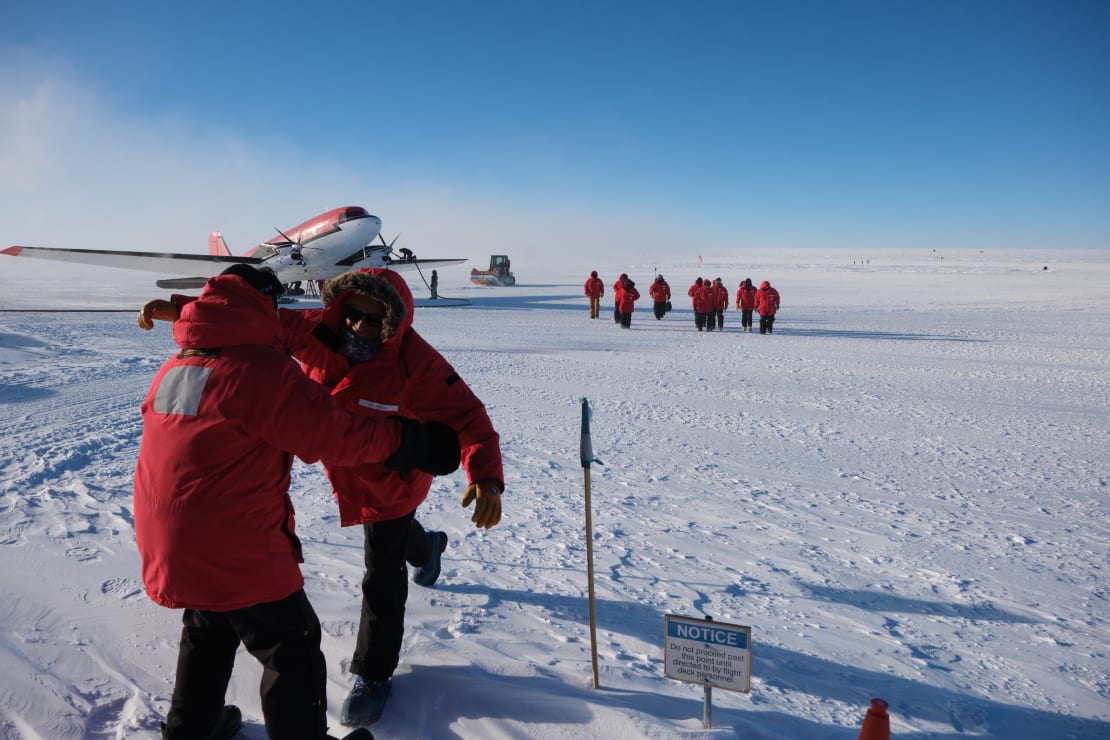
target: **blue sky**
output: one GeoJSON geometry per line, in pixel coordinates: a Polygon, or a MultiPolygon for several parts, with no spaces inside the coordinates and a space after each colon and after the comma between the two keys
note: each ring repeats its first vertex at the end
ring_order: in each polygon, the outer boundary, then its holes
{"type": "Polygon", "coordinates": [[[5,0],[0,9],[0,163],[9,174],[0,211],[1,243],[67,238],[56,210],[64,202],[99,234],[113,222],[121,246],[151,237],[151,229],[177,234],[163,248],[183,248],[186,237],[202,248],[207,231],[217,227],[249,241],[338,205],[360,204],[384,218],[384,231],[435,244],[459,236],[486,244],[673,249],[676,240],[698,252],[795,247],[846,248],[1106,248],[1110,239],[1110,2],[507,2],[223,3],[67,2],[5,0]]]}

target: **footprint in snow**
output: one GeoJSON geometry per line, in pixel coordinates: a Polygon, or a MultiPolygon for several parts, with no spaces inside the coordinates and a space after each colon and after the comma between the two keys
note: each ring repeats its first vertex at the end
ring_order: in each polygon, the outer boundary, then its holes
{"type": "Polygon", "coordinates": [[[140,595],[142,591],[141,585],[133,579],[129,578],[115,578],[104,582],[101,587],[102,594],[114,596],[121,600],[128,599],[140,595]]]}

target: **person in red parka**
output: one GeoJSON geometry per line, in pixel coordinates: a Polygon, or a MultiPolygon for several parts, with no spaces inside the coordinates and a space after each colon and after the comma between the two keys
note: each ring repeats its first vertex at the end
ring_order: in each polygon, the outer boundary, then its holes
{"type": "Polygon", "coordinates": [[[716,277],[711,286],[711,290],[713,305],[713,310],[709,320],[715,323],[716,329],[723,331],[724,325],[724,313],[727,309],[729,299],[728,290],[724,287],[721,277],[716,277]]]}
{"type": "Polygon", "coordinates": [[[756,288],[753,286],[750,278],[746,278],[739,286],[736,296],[736,309],[741,312],[742,331],[748,332],[752,332],[752,313],[755,306],[756,288]]]}
{"type": "Polygon", "coordinates": [[[773,326],[776,313],[780,306],[780,293],[765,279],[757,291],[755,301],[755,309],[760,313],[760,334],[766,334],[773,333],[773,326]]]}
{"type": "MultiPolygon", "coordinates": [[[[182,350],[161,366],[142,404],[143,432],[135,473],[134,520],[145,591],[156,604],[184,610],[176,680],[162,738],[231,738],[238,730],[242,714],[223,702],[239,643],[262,663],[261,701],[269,739],[323,740],[326,736],[326,666],[320,647],[321,627],[303,588],[301,543],[295,535],[293,507],[288,493],[292,456],[339,465],[377,464],[400,471],[412,471],[414,450],[429,449],[427,433],[414,423],[360,416],[338,406],[324,387],[306,377],[287,351],[275,303],[283,288],[273,273],[238,264],[208,281],[200,297],[179,306],[162,301],[144,306],[137,323],[150,330],[153,318],[174,318],[174,338],[182,350]]],[[[445,462],[415,462],[415,466],[443,472],[458,466],[458,438],[446,426],[436,424],[448,433],[445,462]]]]}
{"type": "Polygon", "coordinates": [[[630,329],[632,315],[634,308],[635,301],[639,299],[640,295],[634,283],[631,279],[626,279],[623,284],[620,303],[621,319],[621,328],[630,329]]]}
{"type": "Polygon", "coordinates": [[[618,325],[622,323],[621,304],[621,293],[628,278],[627,273],[621,273],[618,279],[613,285],[614,297],[614,320],[618,325]]]}
{"type": "Polygon", "coordinates": [[[669,285],[662,274],[658,274],[649,289],[649,294],[653,301],[653,310],[655,318],[659,321],[670,310],[671,292],[669,285]]]}
{"type": "Polygon", "coordinates": [[[696,324],[700,316],[701,323],[697,326],[700,332],[703,327],[707,331],[713,331],[716,325],[714,315],[714,293],[711,281],[706,277],[693,295],[693,299],[696,324]]]}
{"type": "Polygon", "coordinates": [[[584,294],[589,298],[590,314],[590,318],[593,319],[599,318],[600,310],[600,299],[604,294],[604,283],[598,276],[598,272],[593,270],[584,285],[584,294]]]}
{"type": "Polygon", "coordinates": [[[694,314],[695,324],[698,331],[703,331],[706,320],[705,314],[699,311],[699,302],[698,295],[702,288],[703,282],[703,278],[697,277],[695,281],[688,290],[688,295],[692,300],[692,306],[694,314]]]}
{"type": "MultiPolygon", "coordinates": [[[[458,432],[468,484],[462,506],[476,505],[471,521],[479,528],[491,528],[500,521],[504,477],[498,436],[482,403],[443,356],[413,329],[413,297],[405,281],[395,270],[371,269],[345,273],[325,283],[321,296],[325,309],[279,311],[291,350],[310,377],[328,386],[341,405],[369,416],[400,416],[445,423],[458,432]]],[[[430,587],[439,577],[441,555],[447,545],[446,532],[426,532],[416,519],[416,511],[429,492],[433,477],[418,472],[401,476],[374,463],[355,466],[325,466],[339,504],[341,526],[363,526],[365,566],[361,617],[350,669],[357,679],[342,707],[341,722],[352,727],[376,722],[391,692],[391,677],[398,664],[403,639],[407,581],[406,562],[417,567],[412,581],[430,587]]]]}

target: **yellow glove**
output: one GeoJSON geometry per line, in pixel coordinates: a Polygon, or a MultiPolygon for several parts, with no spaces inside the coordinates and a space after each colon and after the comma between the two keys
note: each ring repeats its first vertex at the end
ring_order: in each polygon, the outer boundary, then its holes
{"type": "Polygon", "coordinates": [[[178,307],[171,302],[163,300],[157,299],[148,302],[140,309],[137,320],[138,326],[145,330],[152,330],[154,320],[175,321],[181,316],[178,307]]]}
{"type": "Polygon", "coordinates": [[[500,481],[488,479],[472,483],[465,492],[462,502],[464,508],[468,508],[471,502],[476,502],[474,513],[470,520],[479,528],[491,528],[500,522],[501,516],[501,496],[502,486],[500,481]]]}

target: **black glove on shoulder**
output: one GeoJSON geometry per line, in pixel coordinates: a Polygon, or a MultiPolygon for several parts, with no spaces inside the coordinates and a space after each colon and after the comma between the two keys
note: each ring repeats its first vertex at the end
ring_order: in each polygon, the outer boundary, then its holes
{"type": "Polygon", "coordinates": [[[405,474],[414,468],[433,475],[449,475],[459,468],[460,460],[460,446],[457,433],[448,425],[438,422],[422,423],[411,419],[399,418],[403,428],[401,446],[385,461],[385,468],[405,474]]]}

